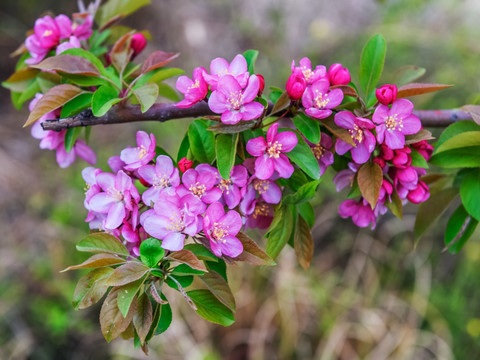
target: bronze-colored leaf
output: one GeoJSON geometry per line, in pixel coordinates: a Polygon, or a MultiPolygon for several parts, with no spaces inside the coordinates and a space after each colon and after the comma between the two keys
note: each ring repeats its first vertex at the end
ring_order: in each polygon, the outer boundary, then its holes
{"type": "Polygon", "coordinates": [[[58,55],[53,57],[49,57],[44,60],[38,64],[32,66],[32,67],[46,71],[52,71],[63,72],[69,74],[91,76],[97,77],[101,75],[99,71],[95,65],[91,62],[83,57],[73,55],[66,54],[62,55],[58,55]]]}
{"type": "Polygon", "coordinates": [[[229,125],[221,123],[213,125],[208,128],[209,131],[212,131],[217,133],[226,134],[240,133],[241,132],[252,128],[256,123],[256,121],[242,121],[238,123],[233,125],[229,125]]]}
{"type": "Polygon", "coordinates": [[[132,31],[126,34],[125,34],[118,39],[113,46],[110,55],[112,63],[119,73],[122,73],[125,68],[131,59],[134,52],[130,45],[132,36],[136,32],[132,31]]]}
{"type": "Polygon", "coordinates": [[[19,70],[12,74],[5,82],[8,83],[12,83],[19,82],[32,79],[39,73],[39,70],[30,68],[31,67],[27,67],[19,70]]]}
{"type": "Polygon", "coordinates": [[[123,338],[121,339],[128,340],[134,338],[135,334],[134,332],[134,328],[132,323],[130,323],[126,330],[121,333],[120,336],[123,338]]]}
{"type": "Polygon", "coordinates": [[[144,343],[147,336],[149,332],[153,322],[153,312],[152,305],[148,296],[144,293],[137,298],[137,303],[136,310],[133,316],[133,324],[136,330],[142,344],[144,343]]]}
{"type": "Polygon", "coordinates": [[[423,140],[429,140],[436,139],[431,135],[433,134],[429,131],[425,129],[421,129],[418,133],[411,135],[409,135],[405,136],[405,145],[416,143],[423,140]]]}
{"type": "Polygon", "coordinates": [[[25,127],[32,124],[46,114],[61,107],[66,103],[82,93],[83,93],[83,90],[73,85],[67,84],[61,84],[63,85],[58,85],[52,88],[39,100],[34,108],[31,112],[24,126],[25,127]]]}
{"type": "Polygon", "coordinates": [[[321,124],[325,126],[328,130],[348,144],[353,146],[356,147],[356,145],[352,138],[352,137],[348,131],[348,130],[342,128],[336,125],[332,116],[328,117],[329,118],[319,120],[321,124]]]}
{"type": "Polygon", "coordinates": [[[363,197],[364,197],[371,206],[372,210],[376,206],[383,180],[383,173],[381,167],[376,163],[370,161],[366,163],[359,169],[357,179],[358,185],[363,197]]]}
{"type": "Polygon", "coordinates": [[[216,272],[211,270],[200,277],[200,278],[205,284],[215,297],[226,306],[233,312],[235,312],[235,308],[236,306],[234,297],[228,284],[222,276],[216,272]]]}
{"type": "Polygon", "coordinates": [[[243,252],[233,260],[238,261],[243,261],[255,266],[267,265],[271,266],[276,265],[275,261],[262,250],[255,242],[255,241],[240,231],[237,235],[237,237],[241,242],[243,246],[243,252]]]}
{"type": "Polygon", "coordinates": [[[145,275],[150,269],[142,263],[138,261],[130,261],[115,269],[111,276],[109,278],[107,284],[110,286],[121,286],[130,283],[139,279],[145,275]]]}
{"type": "Polygon", "coordinates": [[[95,304],[101,299],[108,289],[106,282],[114,270],[109,267],[93,270],[79,280],[75,289],[72,301],[73,307],[76,309],[85,309],[95,304]]]}
{"type": "Polygon", "coordinates": [[[329,89],[341,89],[344,95],[344,96],[357,97],[358,97],[358,95],[355,89],[352,87],[348,85],[337,85],[333,86],[329,89]]]}
{"type": "Polygon", "coordinates": [[[295,230],[294,239],[294,248],[298,263],[306,270],[309,268],[311,261],[313,257],[314,249],[314,245],[309,225],[307,223],[303,218],[299,215],[295,230]]]}
{"type": "Polygon", "coordinates": [[[197,258],[191,251],[183,249],[179,251],[173,252],[167,256],[167,259],[174,260],[178,262],[183,263],[191,267],[192,268],[197,270],[206,272],[208,270],[207,269],[202,261],[197,258]]]}
{"type": "Polygon", "coordinates": [[[136,309],[136,302],[133,303],[126,317],[123,316],[117,305],[117,299],[119,290],[114,288],[110,292],[102,305],[100,313],[100,319],[101,331],[108,343],[110,342],[122,334],[127,329],[133,318],[133,315],[136,309]]]}
{"type": "Polygon", "coordinates": [[[28,52],[28,48],[27,50],[25,43],[22,43],[17,49],[10,54],[8,55],[13,58],[14,57],[21,55],[24,53],[28,52]]]}
{"type": "Polygon", "coordinates": [[[125,263],[125,259],[124,259],[112,254],[103,253],[94,255],[82,263],[77,265],[70,266],[60,272],[78,269],[96,268],[114,265],[118,264],[125,263]]]}
{"type": "Polygon", "coordinates": [[[480,125],[480,105],[465,105],[460,109],[462,110],[469,113],[472,117],[472,120],[479,125],[480,125]]]}
{"type": "Polygon", "coordinates": [[[277,113],[285,109],[290,105],[291,101],[289,96],[287,92],[285,90],[280,96],[277,101],[274,105],[272,110],[269,115],[269,116],[277,113]]]}
{"type": "Polygon", "coordinates": [[[411,83],[402,86],[398,89],[397,98],[402,98],[434,92],[453,86],[454,85],[449,85],[430,83],[411,83]]]}
{"type": "Polygon", "coordinates": [[[402,201],[399,196],[396,190],[394,189],[392,194],[391,196],[392,202],[386,202],[386,206],[391,210],[394,215],[400,219],[404,218],[403,217],[403,206],[402,201]]]}
{"type": "Polygon", "coordinates": [[[147,58],[142,67],[142,73],[146,73],[153,70],[163,66],[167,64],[176,58],[181,54],[177,53],[167,53],[159,50],[154,52],[147,58]]]}
{"type": "Polygon", "coordinates": [[[150,288],[150,292],[154,300],[159,304],[164,305],[168,303],[168,301],[162,299],[154,283],[153,282],[150,288]]]}

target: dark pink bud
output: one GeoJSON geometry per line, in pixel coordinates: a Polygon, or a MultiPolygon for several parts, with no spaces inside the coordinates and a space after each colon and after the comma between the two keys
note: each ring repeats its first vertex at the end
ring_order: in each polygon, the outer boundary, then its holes
{"type": "Polygon", "coordinates": [[[343,67],[341,63],[336,63],[331,65],[328,71],[328,75],[330,80],[331,85],[346,85],[350,83],[351,79],[351,77],[347,68],[343,67]]]}
{"type": "Polygon", "coordinates": [[[380,148],[381,153],[381,157],[386,160],[392,160],[394,156],[394,151],[387,146],[386,144],[382,144],[380,148]]]}
{"type": "Polygon", "coordinates": [[[139,54],[145,47],[147,43],[147,41],[145,37],[142,33],[137,33],[132,36],[131,41],[130,47],[132,48],[134,52],[133,56],[135,56],[139,54]]]}
{"type": "Polygon", "coordinates": [[[256,75],[259,81],[259,87],[258,96],[261,96],[264,90],[265,85],[265,81],[263,75],[257,74],[256,75]]]}
{"type": "Polygon", "coordinates": [[[397,89],[396,85],[386,84],[379,89],[376,89],[376,96],[379,102],[384,105],[388,105],[393,103],[396,100],[397,96],[397,89]]]}
{"type": "Polygon", "coordinates": [[[427,140],[423,140],[416,143],[411,144],[412,148],[413,148],[419,152],[427,161],[430,159],[434,149],[432,145],[428,144],[427,140]]]}
{"type": "Polygon", "coordinates": [[[297,70],[295,70],[290,76],[287,81],[286,86],[286,90],[291,100],[297,100],[301,99],[307,85],[307,83],[301,71],[297,70]]]}
{"type": "Polygon", "coordinates": [[[416,188],[408,193],[407,198],[410,202],[417,204],[426,201],[429,197],[429,189],[427,185],[422,181],[418,181],[418,184],[416,188]]]}
{"type": "Polygon", "coordinates": [[[373,162],[378,164],[382,169],[386,166],[386,162],[385,161],[382,157],[378,156],[373,159],[373,162]]]}
{"type": "Polygon", "coordinates": [[[193,164],[193,161],[189,160],[185,157],[178,162],[179,170],[183,173],[187,170],[191,168],[193,164]]]}
{"type": "Polygon", "coordinates": [[[410,167],[412,159],[410,155],[409,154],[411,153],[411,149],[407,147],[402,148],[404,149],[396,150],[394,152],[394,156],[392,160],[392,164],[393,163],[395,167],[402,168],[410,167]]]}

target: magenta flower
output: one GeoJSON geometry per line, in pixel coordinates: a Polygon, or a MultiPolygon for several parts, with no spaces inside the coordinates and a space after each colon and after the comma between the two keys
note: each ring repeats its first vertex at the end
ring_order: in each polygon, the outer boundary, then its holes
{"type": "Polygon", "coordinates": [[[43,48],[39,39],[36,34],[31,34],[33,35],[28,36],[25,41],[25,45],[31,56],[31,58],[27,59],[25,62],[30,65],[34,65],[40,63],[45,57],[50,49],[43,48]]]}
{"type": "Polygon", "coordinates": [[[230,75],[224,75],[218,82],[217,89],[209,96],[208,104],[211,110],[216,113],[221,114],[221,121],[226,124],[235,124],[242,120],[250,120],[258,118],[263,114],[264,107],[261,103],[253,101],[257,96],[259,89],[259,81],[256,75],[250,76],[245,90],[234,77],[230,75]]]}
{"type": "Polygon", "coordinates": [[[295,62],[293,59],[291,67],[292,73],[297,73],[295,72],[300,71],[308,85],[312,84],[318,80],[327,78],[327,74],[326,67],[322,65],[316,66],[315,70],[312,71],[311,61],[306,56],[299,61],[300,66],[295,68],[295,62]]]}
{"type": "Polygon", "coordinates": [[[166,189],[171,189],[174,193],[176,188],[180,183],[179,170],[173,166],[173,163],[170,157],[164,155],[160,155],[156,158],[156,162],[155,166],[151,165],[144,165],[138,169],[138,174],[144,181],[152,186],[142,194],[142,201],[149,207],[151,203],[155,203],[158,199],[161,193],[166,189]]]}
{"type": "Polygon", "coordinates": [[[203,230],[210,242],[210,246],[213,253],[217,256],[225,255],[234,258],[241,254],[243,250],[243,246],[236,236],[242,227],[242,219],[238,212],[231,210],[225,213],[224,207],[220,202],[215,202],[207,208],[203,221],[203,230]]]}
{"type": "Polygon", "coordinates": [[[155,138],[153,134],[148,135],[145,131],[138,131],[136,137],[138,146],[136,148],[128,147],[121,151],[120,158],[125,164],[124,168],[127,170],[136,170],[142,166],[147,164],[154,158],[156,154],[155,152],[156,142],[155,138]]]}
{"type": "Polygon", "coordinates": [[[176,104],[176,106],[181,108],[185,108],[189,107],[198,102],[203,100],[206,96],[208,92],[208,86],[204,79],[204,74],[206,74],[206,70],[202,67],[198,67],[193,70],[193,80],[188,78],[187,76],[180,76],[176,83],[176,87],[179,91],[185,95],[185,99],[176,104]]]}
{"type": "Polygon", "coordinates": [[[94,211],[103,214],[107,214],[106,218],[103,225],[105,229],[112,230],[118,228],[131,212],[135,215],[138,210],[138,203],[140,199],[139,193],[133,184],[132,180],[124,171],[119,171],[116,175],[109,173],[101,173],[96,176],[97,183],[103,191],[93,196],[90,200],[90,208],[94,211]]]}
{"type": "Polygon", "coordinates": [[[301,99],[305,90],[307,86],[307,83],[303,74],[300,69],[295,69],[292,73],[288,79],[286,83],[286,89],[287,93],[292,100],[297,100],[301,99]]]}
{"type": "Polygon", "coordinates": [[[41,47],[45,49],[50,49],[54,47],[59,44],[61,32],[59,28],[57,23],[51,16],[47,15],[42,18],[37,19],[34,26],[34,33],[38,40],[41,47]]]}
{"type": "Polygon", "coordinates": [[[221,190],[223,194],[223,198],[228,208],[231,209],[235,208],[241,201],[241,195],[240,188],[246,186],[248,177],[247,169],[241,165],[235,165],[232,170],[229,180],[221,179],[217,187],[221,190]]]}
{"type": "Polygon", "coordinates": [[[189,202],[198,206],[202,209],[202,213],[206,208],[206,204],[210,204],[219,200],[223,191],[216,187],[218,171],[212,170],[210,166],[198,169],[200,165],[195,169],[188,169],[182,176],[182,184],[177,187],[176,191],[179,196],[182,197],[186,196],[189,202]]]}
{"type": "Polygon", "coordinates": [[[331,65],[328,71],[328,75],[331,85],[346,85],[350,83],[351,79],[351,77],[347,68],[343,67],[341,63],[336,63],[331,65]]]}
{"type": "Polygon", "coordinates": [[[413,105],[408,99],[400,99],[393,102],[391,109],[387,106],[383,105],[379,105],[375,111],[372,118],[374,123],[378,124],[376,128],[377,136],[377,140],[380,144],[384,143],[392,149],[400,149],[404,147],[405,143],[405,135],[416,134],[421,128],[421,123],[418,117],[412,114],[413,105]]]}
{"type": "Polygon", "coordinates": [[[235,56],[230,65],[226,60],[222,58],[217,58],[211,61],[210,66],[210,74],[204,74],[204,78],[206,82],[210,85],[212,90],[216,90],[219,80],[226,75],[232,75],[239,84],[242,89],[245,88],[250,75],[248,71],[248,67],[247,62],[243,55],[239,54],[235,56]]]}
{"type": "Polygon", "coordinates": [[[76,48],[81,48],[81,45],[79,40],[75,36],[71,36],[68,41],[63,42],[59,45],[58,46],[56,50],[56,55],[58,55],[69,49],[76,48]]]}
{"type": "Polygon", "coordinates": [[[376,142],[374,135],[368,130],[373,128],[376,126],[368,119],[356,117],[349,111],[342,111],[335,114],[334,120],[337,125],[348,130],[353,141],[357,145],[355,147],[347,143],[338,137],[335,146],[336,151],[340,156],[350,150],[351,152],[353,161],[358,164],[362,164],[367,162],[375,148],[376,142]]]}
{"type": "Polygon", "coordinates": [[[276,170],[281,178],[289,178],[292,174],[294,169],[286,155],[283,154],[289,152],[297,145],[298,140],[296,135],[294,132],[288,131],[277,133],[279,124],[275,122],[269,129],[267,133],[267,142],[263,137],[259,137],[249,140],[246,147],[247,152],[251,155],[258,158],[255,161],[255,175],[258,179],[265,180],[269,179],[276,170]]]}
{"type": "Polygon", "coordinates": [[[424,182],[419,180],[416,188],[414,189],[409,191],[407,197],[408,200],[413,203],[418,204],[427,200],[430,196],[429,189],[428,185],[424,182]]]}
{"type": "Polygon", "coordinates": [[[279,204],[282,195],[281,190],[275,182],[270,180],[253,179],[252,185],[255,190],[266,203],[273,204],[279,204]]]}
{"type": "Polygon", "coordinates": [[[376,217],[374,211],[368,203],[362,198],[358,201],[349,199],[342,202],[339,207],[339,215],[344,218],[352,217],[352,221],[359,227],[366,227],[372,224],[372,229],[374,229],[376,225],[376,217]]]}
{"type": "Polygon", "coordinates": [[[259,199],[255,201],[254,206],[253,212],[247,217],[246,223],[246,227],[251,228],[267,229],[270,225],[273,220],[274,212],[273,205],[259,199]]]}
{"type": "Polygon", "coordinates": [[[140,218],[140,222],[148,234],[162,240],[162,248],[172,251],[177,251],[182,249],[184,245],[184,240],[187,235],[194,236],[202,229],[202,223],[200,214],[204,212],[204,208],[199,207],[197,203],[193,202],[187,197],[181,197],[176,194],[170,194],[163,192],[155,203],[154,208],[143,213],[140,218]]]}
{"type": "Polygon", "coordinates": [[[93,16],[89,14],[87,16],[83,17],[79,17],[75,18],[75,21],[72,26],[72,34],[78,38],[80,40],[86,40],[91,36],[93,32],[92,28],[93,24],[93,16]]]}
{"type": "Polygon", "coordinates": [[[352,162],[351,162],[349,163],[348,164],[348,168],[342,170],[338,172],[335,176],[333,180],[334,185],[335,184],[337,192],[341,191],[344,187],[348,186],[352,187],[355,176],[355,174],[358,170],[360,166],[352,162]]]}
{"type": "Polygon", "coordinates": [[[330,110],[341,104],[344,96],[342,90],[336,89],[329,91],[330,83],[327,79],[319,79],[306,89],[302,97],[302,103],[305,108],[305,112],[309,115],[315,118],[320,119],[326,118],[331,115],[332,111],[330,110]]]}
{"type": "Polygon", "coordinates": [[[333,142],[330,136],[322,132],[321,137],[320,143],[316,144],[309,143],[313,153],[318,162],[320,170],[320,177],[325,173],[327,167],[333,164],[334,160],[334,154],[329,150],[333,147],[333,142]]]}

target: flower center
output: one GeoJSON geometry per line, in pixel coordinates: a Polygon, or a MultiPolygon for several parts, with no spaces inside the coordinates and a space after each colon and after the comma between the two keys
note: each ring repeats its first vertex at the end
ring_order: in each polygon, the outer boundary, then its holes
{"type": "Polygon", "coordinates": [[[113,187],[109,187],[107,191],[108,196],[114,200],[114,201],[119,202],[123,200],[123,194],[117,189],[113,187]]]}
{"type": "Polygon", "coordinates": [[[307,82],[309,82],[312,77],[314,76],[314,72],[312,70],[305,67],[306,68],[302,68],[302,72],[307,82]]]}
{"type": "Polygon", "coordinates": [[[352,139],[358,144],[362,143],[364,137],[363,136],[363,131],[358,125],[354,124],[354,128],[348,130],[350,134],[352,139]]]}
{"type": "Polygon", "coordinates": [[[256,180],[254,184],[254,189],[260,194],[262,194],[266,192],[269,188],[269,182],[264,180],[256,180]]]}
{"type": "Polygon", "coordinates": [[[255,207],[254,211],[252,215],[255,219],[260,216],[268,216],[269,214],[269,206],[263,203],[259,204],[256,204],[255,207]]]}
{"type": "Polygon", "coordinates": [[[243,95],[241,91],[236,91],[234,92],[230,92],[230,97],[229,95],[228,102],[230,103],[231,109],[235,110],[239,110],[242,107],[243,103],[243,95]]]}
{"type": "Polygon", "coordinates": [[[204,194],[206,191],[206,187],[204,184],[200,184],[198,181],[194,184],[193,184],[189,187],[189,191],[195,196],[198,198],[201,198],[204,194]]]}
{"type": "Polygon", "coordinates": [[[226,180],[222,179],[218,185],[218,188],[224,193],[229,194],[230,186],[232,185],[232,181],[230,179],[226,180]]]}
{"type": "Polygon", "coordinates": [[[266,151],[270,158],[278,158],[280,154],[282,148],[282,144],[277,141],[276,140],[273,144],[269,142],[268,145],[268,147],[266,151]]]}
{"type": "Polygon", "coordinates": [[[326,150],[327,149],[319,144],[316,144],[312,149],[314,155],[317,160],[321,159],[323,157],[324,153],[326,150]]]}
{"type": "Polygon", "coordinates": [[[387,130],[392,131],[396,130],[401,131],[402,131],[403,125],[402,119],[398,119],[398,115],[396,114],[392,115],[394,116],[388,116],[385,122],[385,123],[387,130]]]}
{"type": "Polygon", "coordinates": [[[226,243],[226,239],[225,239],[229,234],[229,226],[222,223],[214,222],[214,224],[212,232],[212,236],[215,240],[220,241],[224,243],[226,243]]]}
{"type": "Polygon", "coordinates": [[[315,90],[315,94],[314,102],[317,108],[321,109],[326,107],[330,100],[326,97],[324,98],[325,95],[327,95],[318,91],[320,90],[315,90]]]}
{"type": "Polygon", "coordinates": [[[161,176],[163,177],[156,177],[154,182],[153,185],[156,189],[161,189],[169,187],[170,185],[168,177],[165,175],[161,176]]]}
{"type": "Polygon", "coordinates": [[[200,86],[200,84],[199,80],[195,80],[195,83],[190,86],[189,89],[189,90],[193,89],[201,87],[200,86]]]}
{"type": "Polygon", "coordinates": [[[170,231],[175,232],[179,232],[183,231],[185,226],[184,227],[182,212],[179,212],[169,217],[169,226],[165,227],[170,231]]]}
{"type": "Polygon", "coordinates": [[[53,33],[53,31],[51,30],[45,30],[43,34],[42,33],[42,37],[46,37],[52,35],[53,33]]]}
{"type": "Polygon", "coordinates": [[[138,159],[141,159],[147,155],[147,150],[145,146],[143,145],[140,146],[136,148],[139,150],[138,155],[138,159]]]}

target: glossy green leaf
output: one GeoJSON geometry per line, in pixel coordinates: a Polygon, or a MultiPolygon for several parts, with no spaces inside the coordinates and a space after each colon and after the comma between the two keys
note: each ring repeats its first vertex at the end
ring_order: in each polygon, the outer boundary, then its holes
{"type": "Polygon", "coordinates": [[[459,235],[449,247],[449,251],[454,254],[456,254],[461,251],[461,250],[465,244],[470,238],[473,234],[475,230],[478,225],[478,220],[477,220],[470,216],[468,216],[465,221],[464,225],[458,235],[459,235]]]}
{"type": "Polygon", "coordinates": [[[446,168],[475,168],[480,166],[480,146],[470,146],[472,147],[454,149],[442,152],[438,154],[434,154],[429,161],[429,163],[435,165],[446,168]]]}
{"type": "Polygon", "coordinates": [[[299,204],[311,200],[315,196],[317,188],[320,183],[320,180],[315,180],[302,185],[294,194],[290,194],[284,197],[283,203],[288,204],[299,204]]]}
{"type": "MultiPolygon", "coordinates": [[[[160,316],[158,324],[155,330],[155,335],[158,335],[162,333],[167,330],[170,325],[172,321],[172,311],[170,306],[167,302],[167,304],[159,305],[161,310],[160,311],[160,316]]],[[[167,300],[163,294],[160,294],[163,300],[167,300]]]]}
{"type": "Polygon", "coordinates": [[[119,92],[110,86],[102,85],[97,89],[93,95],[92,100],[92,111],[94,115],[98,117],[102,116],[109,111],[113,105],[121,101],[119,97],[118,99],[119,92]]]}
{"type": "Polygon", "coordinates": [[[198,270],[191,267],[185,264],[179,264],[179,265],[175,267],[171,273],[171,274],[176,275],[184,276],[187,275],[201,275],[205,274],[205,271],[198,270]]]}
{"type": "Polygon", "coordinates": [[[410,154],[412,160],[411,165],[411,166],[423,168],[427,169],[429,167],[427,162],[423,156],[417,151],[416,150],[412,150],[412,151],[410,154]]]}
{"type": "Polygon", "coordinates": [[[292,211],[289,205],[284,205],[275,210],[274,218],[267,232],[266,236],[268,239],[266,250],[266,252],[273,260],[279,255],[283,248],[287,243],[291,235],[293,230],[294,220],[292,211]]]}
{"type": "Polygon", "coordinates": [[[93,233],[89,235],[79,242],[76,247],[78,251],[85,252],[103,253],[107,253],[116,254],[124,256],[130,256],[129,252],[126,248],[117,238],[112,235],[102,232],[97,233],[93,233]]]}
{"type": "Polygon", "coordinates": [[[89,92],[83,93],[74,98],[63,105],[61,112],[61,118],[69,117],[78,114],[82,111],[86,109],[91,107],[91,103],[93,94],[89,92]]]}
{"type": "Polygon", "coordinates": [[[150,0],[108,0],[105,4],[100,7],[97,13],[96,18],[100,26],[104,25],[117,16],[124,17],[132,13],[145,6],[150,4],[150,0]]]}
{"type": "Polygon", "coordinates": [[[185,71],[181,69],[177,68],[161,68],[147,81],[150,83],[159,83],[172,77],[182,75],[186,72],[185,71]]]}
{"type": "Polygon", "coordinates": [[[108,279],[115,269],[108,267],[91,270],[88,274],[81,277],[76,286],[72,300],[72,304],[75,309],[85,309],[97,303],[105,294],[109,287],[106,283],[108,279]]]}
{"type": "Polygon", "coordinates": [[[82,127],[78,127],[76,128],[72,128],[68,129],[65,135],[65,141],[64,143],[65,149],[68,153],[72,150],[73,146],[78,138],[82,131],[82,127]]]}
{"type": "Polygon", "coordinates": [[[173,280],[172,281],[172,277],[179,283],[182,288],[186,288],[190,286],[193,282],[194,277],[191,275],[187,275],[183,276],[179,275],[173,276],[172,275],[166,279],[165,282],[168,286],[176,290],[180,290],[177,283],[173,280]]]}
{"type": "Polygon", "coordinates": [[[447,128],[443,130],[437,142],[436,147],[434,154],[436,153],[437,149],[441,147],[443,143],[458,135],[462,133],[479,131],[479,125],[472,121],[468,120],[461,121],[455,122],[447,127],[447,128]]]}
{"type": "Polygon", "coordinates": [[[461,148],[465,148],[473,146],[480,146],[480,125],[477,131],[473,131],[463,132],[452,137],[445,141],[440,145],[435,148],[435,154],[438,154],[442,152],[454,149],[461,148]]]}
{"type": "Polygon", "coordinates": [[[480,221],[480,168],[468,170],[460,186],[460,193],[463,204],[468,213],[476,219],[480,221]]]}
{"type": "Polygon", "coordinates": [[[143,86],[132,91],[141,106],[141,112],[143,113],[147,111],[156,101],[159,93],[159,89],[157,84],[151,84],[151,83],[143,86]]]}
{"type": "Polygon", "coordinates": [[[311,229],[313,226],[316,218],[314,209],[310,202],[304,202],[297,205],[297,209],[301,217],[303,217],[310,227],[311,229]]]}
{"type": "Polygon", "coordinates": [[[224,260],[219,258],[217,261],[206,261],[206,265],[209,270],[212,270],[218,273],[228,282],[227,273],[227,269],[226,264],[224,260]]]}
{"type": "Polygon", "coordinates": [[[216,145],[217,167],[223,179],[227,180],[231,178],[230,177],[231,172],[234,165],[237,146],[239,136],[236,134],[218,134],[216,138],[216,145]]]}
{"type": "Polygon", "coordinates": [[[229,326],[233,324],[235,320],[232,311],[218,300],[209,290],[199,289],[201,290],[193,290],[186,293],[193,301],[197,308],[197,314],[209,321],[218,324],[225,326],[229,326]]]}
{"type": "Polygon", "coordinates": [[[190,144],[190,149],[193,155],[198,162],[211,164],[215,158],[215,137],[213,133],[207,130],[207,126],[202,122],[198,120],[193,121],[188,128],[188,136],[190,144]]]}
{"type": "Polygon", "coordinates": [[[145,276],[137,280],[124,285],[118,288],[119,292],[117,297],[117,301],[118,307],[124,317],[126,317],[129,311],[131,305],[134,300],[135,296],[138,292],[145,280],[146,276],[145,276]]]}
{"type": "Polygon", "coordinates": [[[295,132],[297,136],[298,142],[293,150],[284,154],[309,176],[313,179],[319,180],[320,176],[320,169],[317,160],[313,154],[309,145],[305,141],[301,135],[295,132]]]}
{"type": "Polygon", "coordinates": [[[465,228],[468,222],[467,221],[470,216],[462,204],[453,212],[448,221],[444,236],[444,241],[446,246],[450,245],[457,237],[461,236],[461,234],[465,228]]]}
{"type": "Polygon", "coordinates": [[[158,239],[154,238],[149,238],[141,242],[139,249],[141,261],[147,266],[151,268],[156,266],[161,260],[165,254],[165,250],[161,247],[161,243],[158,239]]]}
{"type": "Polygon", "coordinates": [[[260,51],[251,49],[244,52],[243,55],[247,61],[248,71],[251,75],[254,74],[255,74],[255,63],[259,54],[259,52],[260,51]]]}
{"type": "Polygon", "coordinates": [[[377,34],[370,38],[362,51],[360,64],[359,75],[360,85],[365,95],[370,95],[375,89],[383,71],[384,64],[386,53],[386,44],[385,40],[381,34],[377,34]]]}
{"type": "Polygon", "coordinates": [[[218,261],[218,257],[217,257],[210,251],[200,244],[187,244],[184,246],[184,250],[188,250],[192,252],[199,260],[205,260],[214,261],[214,262],[218,261]]]}
{"type": "Polygon", "coordinates": [[[320,141],[320,131],[319,122],[313,119],[302,113],[298,113],[293,119],[293,122],[295,126],[308,140],[314,144],[318,144],[320,141]]]}

